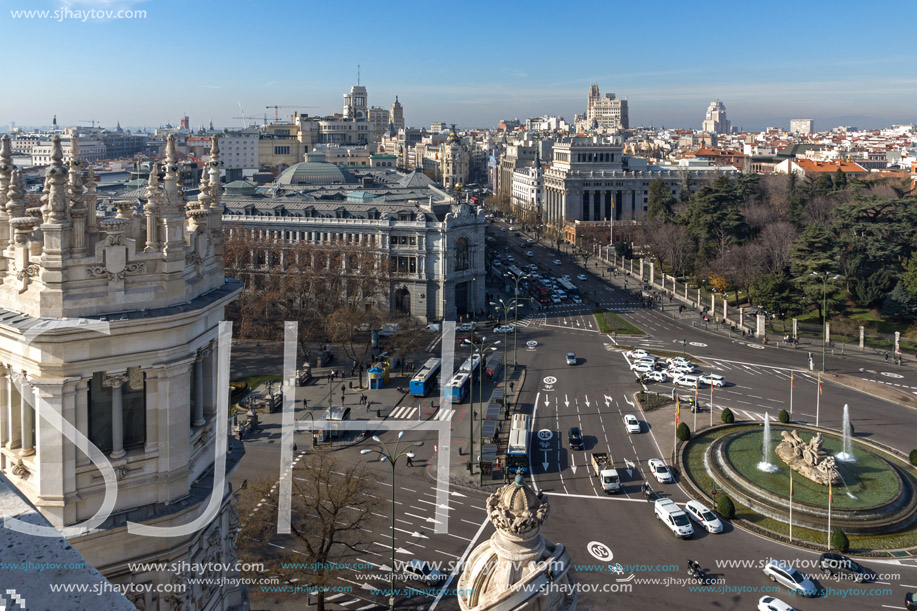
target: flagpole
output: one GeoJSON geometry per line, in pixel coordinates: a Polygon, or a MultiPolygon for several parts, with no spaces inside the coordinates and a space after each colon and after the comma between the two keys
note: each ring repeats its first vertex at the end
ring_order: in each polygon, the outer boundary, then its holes
{"type": "Polygon", "coordinates": [[[676,395],[676,406],[675,421],[674,442],[673,451],[674,453],[674,448],[677,448],[677,432],[678,426],[680,422],[680,402],[679,397],[680,396],[676,395]]]}
{"type": "Polygon", "coordinates": [[[794,470],[790,469],[790,483],[789,516],[789,534],[790,544],[793,540],[793,522],[792,518],[793,504],[794,489],[793,491],[793,471],[794,470]]]}
{"type": "Polygon", "coordinates": [[[829,492],[828,515],[828,540],[827,549],[830,550],[831,546],[831,506],[833,502],[832,486],[831,479],[829,479],[829,492]]]}
{"type": "Polygon", "coordinates": [[[698,386],[699,382],[697,382],[695,386],[695,399],[693,413],[694,411],[694,421],[693,419],[694,425],[693,430],[696,431],[697,429],[697,412],[699,408],[698,401],[698,386]]]}
{"type": "Polygon", "coordinates": [[[713,384],[711,384],[710,389],[710,427],[712,427],[713,413],[714,408],[713,391],[713,384]]]}
{"type": "Polygon", "coordinates": [[[820,426],[819,425],[820,407],[820,398],[822,391],[821,379],[819,373],[817,387],[818,392],[817,397],[816,422],[816,427],[820,426]]]}

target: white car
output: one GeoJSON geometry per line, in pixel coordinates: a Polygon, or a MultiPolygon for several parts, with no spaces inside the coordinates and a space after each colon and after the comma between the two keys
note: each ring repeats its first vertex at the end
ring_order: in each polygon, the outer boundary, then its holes
{"type": "Polygon", "coordinates": [[[564,274],[563,277],[563,279],[569,281],[572,279],[570,275],[568,274],[564,274]]]}
{"type": "Polygon", "coordinates": [[[530,238],[526,240],[527,245],[528,244],[531,245],[535,244],[535,240],[530,238]]]}
{"type": "Polygon", "coordinates": [[[631,365],[631,370],[640,373],[646,373],[653,372],[655,369],[654,365],[650,362],[644,361],[640,361],[631,365]]]}
{"type": "Polygon", "coordinates": [[[494,332],[499,333],[514,333],[515,331],[514,327],[510,325],[505,325],[503,326],[495,327],[494,332]]]}
{"type": "Polygon", "coordinates": [[[627,353],[627,356],[636,359],[642,359],[650,357],[649,353],[642,349],[638,349],[627,353]]]}
{"type": "Polygon", "coordinates": [[[507,230],[507,228],[505,227],[501,227],[500,230],[502,232],[506,232],[507,230]]]}
{"type": "Polygon", "coordinates": [[[764,596],[759,599],[757,610],[760,611],[799,611],[787,603],[781,600],[771,596],[764,596]]]}
{"type": "Polygon", "coordinates": [[[813,597],[817,595],[817,590],[813,581],[796,569],[782,562],[771,559],[764,568],[763,571],[771,580],[784,586],[792,593],[808,597],[813,597]]]}
{"type": "Polygon", "coordinates": [[[643,379],[646,381],[662,382],[666,382],[670,379],[667,373],[663,371],[654,371],[649,371],[644,374],[643,379]]]}
{"type": "Polygon", "coordinates": [[[576,365],[577,363],[577,358],[575,354],[576,353],[571,352],[566,354],[566,363],[569,365],[576,365]]]}
{"type": "Polygon", "coordinates": [[[553,304],[557,305],[562,303],[561,299],[555,294],[556,295],[552,295],[551,299],[553,304]]]}
{"type": "Polygon", "coordinates": [[[527,251],[526,254],[529,257],[533,257],[534,255],[535,254],[531,251],[527,251]]]}
{"type": "Polygon", "coordinates": [[[577,279],[581,281],[585,281],[587,280],[587,276],[584,274],[579,274],[577,277],[577,279]]]}
{"type": "Polygon", "coordinates": [[[625,426],[628,433],[641,433],[641,426],[639,420],[632,414],[626,414],[624,417],[625,426]]]}
{"type": "Polygon", "coordinates": [[[556,265],[561,265],[561,260],[557,259],[555,259],[554,261],[553,259],[553,264],[556,265]]]}
{"type": "Polygon", "coordinates": [[[701,525],[710,533],[716,534],[722,532],[723,528],[722,524],[716,515],[710,510],[697,501],[691,500],[685,506],[685,513],[694,521],[701,525]]]}
{"type": "Polygon", "coordinates": [[[706,374],[699,377],[701,383],[707,384],[711,386],[719,387],[723,387],[725,384],[725,380],[722,376],[715,374],[706,374]]]}
{"type": "Polygon", "coordinates": [[[679,374],[674,377],[673,382],[677,385],[694,388],[699,385],[699,380],[698,376],[683,374],[679,374]]]}
{"type": "Polygon", "coordinates": [[[673,481],[672,473],[662,460],[654,458],[648,461],[648,467],[659,483],[672,483],[673,481]]]}
{"type": "Polygon", "coordinates": [[[683,365],[685,364],[693,366],[693,365],[689,360],[684,357],[676,356],[678,357],[671,357],[666,359],[665,361],[667,365],[683,365]]]}
{"type": "Polygon", "coordinates": [[[456,327],[456,331],[465,332],[469,332],[473,330],[475,325],[473,324],[475,323],[464,323],[457,326],[456,327]]]}
{"type": "Polygon", "coordinates": [[[677,373],[683,374],[687,374],[694,373],[695,369],[693,364],[687,363],[688,364],[683,363],[681,364],[671,364],[668,366],[668,370],[677,373]]]}
{"type": "Polygon", "coordinates": [[[577,295],[573,295],[571,298],[572,301],[577,304],[582,304],[583,302],[581,298],[577,295]]]}

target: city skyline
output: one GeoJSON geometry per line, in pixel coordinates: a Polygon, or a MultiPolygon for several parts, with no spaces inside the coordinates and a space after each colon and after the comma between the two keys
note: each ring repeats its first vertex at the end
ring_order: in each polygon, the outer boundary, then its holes
{"type": "MultiPolygon", "coordinates": [[[[492,4],[468,3],[468,17],[458,22],[445,10],[409,2],[396,8],[369,5],[346,17],[351,30],[340,30],[341,12],[324,5],[303,9],[285,0],[262,12],[236,2],[223,4],[218,14],[209,7],[168,1],[94,0],[69,3],[67,10],[146,10],[144,18],[59,21],[11,16],[13,10],[60,10],[51,0],[10,5],[2,14],[8,48],[29,48],[27,59],[11,63],[6,79],[23,85],[14,97],[0,101],[0,125],[47,125],[55,113],[61,125],[89,124],[156,127],[188,114],[195,128],[212,122],[219,127],[241,127],[240,106],[251,120],[274,119],[270,105],[302,105],[305,113],[327,115],[341,111],[344,95],[358,80],[367,87],[370,105],[388,108],[397,95],[404,106],[407,124],[420,127],[439,120],[465,127],[493,127],[502,119],[561,114],[569,121],[584,111],[590,82],[629,101],[632,126],[700,127],[710,100],[723,100],[733,126],[751,131],[774,125],[786,129],[791,118],[812,117],[821,131],[843,123],[865,128],[917,121],[917,79],[900,77],[901,66],[913,64],[914,52],[895,48],[888,34],[887,13],[853,5],[842,11],[822,1],[795,6],[793,15],[774,22],[754,18],[752,10],[716,2],[702,6],[665,3],[665,22],[681,24],[678,30],[656,28],[637,7],[599,7],[583,2],[564,5],[573,23],[552,36],[519,27],[519,21],[494,19],[492,4]],[[629,24],[608,32],[584,35],[577,15],[590,15],[589,23],[629,24]],[[277,36],[278,25],[291,23],[289,15],[299,15],[303,35],[277,36]],[[855,56],[839,33],[848,31],[856,23],[855,56]],[[534,49],[519,37],[542,40],[534,49]],[[340,44],[357,33],[360,44],[340,44]]],[[[537,2],[528,6],[525,15],[553,12],[552,4],[537,2]]]]}

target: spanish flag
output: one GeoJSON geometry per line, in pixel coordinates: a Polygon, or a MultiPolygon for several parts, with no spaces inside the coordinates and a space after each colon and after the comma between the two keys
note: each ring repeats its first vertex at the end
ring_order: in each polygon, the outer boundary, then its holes
{"type": "Polygon", "coordinates": [[[676,396],[676,405],[675,422],[676,428],[680,422],[680,401],[678,396],[676,396]]]}

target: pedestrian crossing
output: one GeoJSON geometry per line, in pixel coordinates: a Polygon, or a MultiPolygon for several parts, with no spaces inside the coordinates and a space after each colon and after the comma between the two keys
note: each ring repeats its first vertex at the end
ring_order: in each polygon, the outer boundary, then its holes
{"type": "MultiPolygon", "coordinates": [[[[393,419],[416,420],[422,419],[418,411],[420,406],[398,406],[388,416],[393,419]]],[[[451,408],[446,407],[444,408],[439,408],[436,414],[432,419],[436,421],[451,421],[454,415],[456,410],[451,408]]]]}

